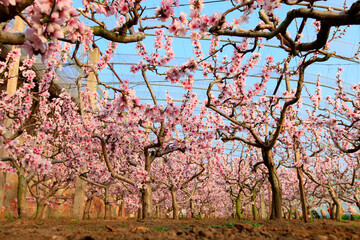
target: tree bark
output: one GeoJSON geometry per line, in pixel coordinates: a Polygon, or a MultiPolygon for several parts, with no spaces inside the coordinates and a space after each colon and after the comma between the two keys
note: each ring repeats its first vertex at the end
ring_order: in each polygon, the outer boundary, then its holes
{"type": "MultiPolygon", "coordinates": [[[[302,172],[301,168],[297,167],[296,169],[297,171],[297,175],[299,183],[299,187],[301,203],[304,220],[307,224],[308,221],[308,214],[305,213],[307,213],[306,198],[303,181],[302,172]]],[[[294,138],[294,144],[295,158],[295,162],[299,162],[300,160],[300,156],[299,151],[297,145],[297,143],[294,138]]]]}
{"type": "Polygon", "coordinates": [[[241,192],[240,190],[236,199],[236,209],[235,207],[236,213],[236,217],[240,219],[244,218],[242,216],[241,209],[242,211],[241,207],[242,209],[241,203],[242,205],[241,196],[241,192]]]}
{"type": "MultiPolygon", "coordinates": [[[[4,199],[5,195],[5,191],[6,177],[6,173],[1,171],[0,172],[0,215],[1,215],[4,199]]],[[[0,151],[1,153],[1,149],[0,151]]]]}
{"type": "Polygon", "coordinates": [[[17,197],[17,209],[19,218],[24,218],[26,214],[25,212],[26,206],[26,199],[27,185],[25,177],[25,170],[23,167],[19,167],[18,171],[17,172],[18,178],[17,197]]]}
{"type": "Polygon", "coordinates": [[[195,216],[195,206],[194,199],[190,199],[190,206],[191,214],[191,218],[194,218],[195,216]]]}
{"type": "Polygon", "coordinates": [[[253,201],[252,208],[253,220],[257,220],[258,218],[258,213],[257,209],[256,202],[255,203],[256,197],[255,190],[252,191],[251,200],[253,201]]]}
{"type": "Polygon", "coordinates": [[[93,197],[91,195],[91,197],[87,199],[85,204],[83,216],[83,220],[88,219],[90,219],[90,213],[91,205],[93,197]]]}
{"type": "Polygon", "coordinates": [[[173,215],[173,219],[179,219],[179,210],[177,201],[176,196],[176,191],[175,189],[171,189],[172,203],[173,215]]]}
{"type": "Polygon", "coordinates": [[[35,215],[35,219],[37,220],[42,219],[43,214],[45,207],[45,201],[41,200],[39,201],[37,201],[37,206],[35,215]]]}
{"type": "Polygon", "coordinates": [[[125,217],[125,203],[123,199],[122,198],[119,209],[118,214],[119,217],[125,217]]]}
{"type": "MultiPolygon", "coordinates": [[[[302,170],[299,168],[297,168],[297,175],[299,182],[299,188],[301,200],[302,212],[304,217],[303,217],[305,222],[307,223],[309,219],[308,218],[306,202],[306,197],[304,187],[303,179],[302,174],[302,170]]],[[[298,152],[297,153],[298,155],[298,152]]]]}
{"type": "Polygon", "coordinates": [[[330,218],[334,220],[336,219],[336,212],[335,214],[336,208],[334,207],[336,207],[335,203],[332,203],[330,206],[330,218]]]}
{"type": "Polygon", "coordinates": [[[156,205],[155,216],[156,218],[160,218],[160,206],[158,205],[156,205]]]}
{"type": "Polygon", "coordinates": [[[142,219],[148,219],[153,217],[153,205],[152,192],[150,183],[146,182],[142,190],[142,219]]]}
{"type": "MultiPolygon", "coordinates": [[[[143,211],[142,215],[142,219],[146,219],[153,218],[153,201],[152,194],[151,183],[148,181],[146,181],[142,190],[142,211],[143,211]]],[[[148,151],[145,151],[145,171],[149,174],[150,174],[151,166],[151,159],[148,151]]]]}
{"type": "Polygon", "coordinates": [[[105,206],[105,212],[104,219],[107,219],[111,217],[111,209],[109,191],[109,187],[106,187],[105,190],[104,202],[105,206]]]}
{"type": "Polygon", "coordinates": [[[329,188],[329,192],[332,199],[336,207],[335,218],[336,220],[340,221],[342,216],[342,207],[341,202],[337,196],[337,195],[333,189],[331,188],[329,188]]]}
{"type": "Polygon", "coordinates": [[[265,202],[263,189],[261,186],[260,191],[260,219],[265,219],[265,202]]]}
{"type": "Polygon", "coordinates": [[[139,207],[138,210],[138,219],[143,219],[143,215],[142,217],[143,212],[141,207],[139,207]]]}
{"type": "Polygon", "coordinates": [[[292,220],[294,218],[293,215],[293,208],[291,204],[291,200],[290,203],[289,214],[288,219],[292,220]]]}
{"type": "Polygon", "coordinates": [[[75,186],[75,191],[73,207],[73,217],[76,219],[83,219],[83,214],[85,206],[84,202],[85,198],[86,185],[86,181],[82,180],[79,176],[77,176],[75,186]]]}
{"type": "Polygon", "coordinates": [[[268,170],[269,174],[269,181],[271,186],[272,194],[272,205],[270,218],[273,219],[278,219],[282,218],[282,189],[281,184],[279,180],[276,167],[273,158],[271,149],[262,149],[262,155],[264,163],[268,170]]]}

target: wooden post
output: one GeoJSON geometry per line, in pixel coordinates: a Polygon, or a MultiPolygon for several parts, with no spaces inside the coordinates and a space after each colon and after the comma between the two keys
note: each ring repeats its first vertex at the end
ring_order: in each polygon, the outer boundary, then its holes
{"type": "MultiPolygon", "coordinates": [[[[97,85],[97,81],[96,76],[93,71],[91,71],[88,77],[87,82],[87,86],[90,90],[90,93],[92,93],[96,92],[97,85]]],[[[94,66],[98,63],[100,54],[100,50],[96,47],[90,52],[90,64],[94,66]]],[[[91,104],[93,108],[95,100],[93,95],[91,95],[91,104]]]]}
{"type": "Polygon", "coordinates": [[[85,198],[86,184],[86,182],[82,180],[79,176],[77,176],[76,181],[75,187],[75,191],[73,207],[73,216],[75,219],[82,220],[85,206],[84,202],[85,198]]]}
{"type": "MultiPolygon", "coordinates": [[[[84,201],[85,201],[86,181],[82,180],[78,175],[76,179],[75,190],[74,203],[73,208],[73,212],[74,218],[79,219],[79,220],[83,219],[83,214],[85,206],[84,201]]],[[[96,91],[97,83],[95,73],[91,72],[88,77],[87,82],[87,86],[90,90],[90,93],[94,93],[96,91]]],[[[96,65],[99,59],[100,52],[98,48],[94,48],[92,52],[91,50],[90,57],[90,64],[95,65],[96,65]]],[[[93,108],[95,100],[93,96],[92,95],[90,101],[93,108]]],[[[83,171],[86,171],[86,167],[84,167],[83,171]]]]}
{"type": "MultiPolygon", "coordinates": [[[[19,73],[18,72],[19,70],[20,58],[15,60],[10,64],[9,71],[9,77],[7,83],[7,92],[10,96],[11,95],[15,93],[17,89],[18,77],[19,73]]],[[[0,174],[0,211],[2,211],[3,203],[5,195],[6,173],[5,173],[1,171],[0,174]]],[[[14,27],[14,32],[23,32],[25,27],[23,22],[20,17],[16,16],[15,18],[14,27]]],[[[8,156],[6,152],[2,149],[0,149],[0,157],[4,157],[8,156]]],[[[12,120],[8,120],[5,124],[5,125],[10,126],[12,120]]],[[[16,46],[12,45],[11,50],[17,49],[16,48],[16,46]]],[[[7,135],[6,132],[5,135],[7,135]]]]}
{"type": "MultiPolygon", "coordinates": [[[[18,79],[19,71],[20,58],[18,59],[17,59],[10,64],[9,71],[9,78],[7,84],[7,92],[9,95],[14,94],[17,88],[18,79]]],[[[24,32],[24,24],[20,17],[16,16],[15,18],[14,27],[14,31],[17,32],[24,32]]],[[[14,44],[11,48],[11,50],[15,50],[17,48],[14,44]]]]}
{"type": "Polygon", "coordinates": [[[265,207],[266,209],[265,202],[265,198],[262,186],[260,189],[260,219],[265,219],[266,214],[265,213],[265,207]]]}

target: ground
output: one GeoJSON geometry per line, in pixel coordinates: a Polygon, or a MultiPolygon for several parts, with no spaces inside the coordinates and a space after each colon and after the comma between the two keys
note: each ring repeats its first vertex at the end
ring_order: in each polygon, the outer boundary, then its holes
{"type": "Polygon", "coordinates": [[[235,239],[302,239],[329,240],[360,239],[360,221],[352,221],[340,222],[329,220],[315,220],[306,224],[299,220],[266,220],[252,221],[232,219],[207,219],[203,220],[191,219],[183,219],[179,220],[167,219],[156,219],[149,221],[140,222],[135,219],[127,218],[107,220],[97,219],[78,221],[71,219],[48,219],[35,221],[8,218],[0,221],[0,239],[8,240],[17,239],[25,240],[29,239],[34,240],[48,239],[55,240],[70,240],[135,239],[214,239],[219,240],[224,239],[228,240],[235,239]]]}

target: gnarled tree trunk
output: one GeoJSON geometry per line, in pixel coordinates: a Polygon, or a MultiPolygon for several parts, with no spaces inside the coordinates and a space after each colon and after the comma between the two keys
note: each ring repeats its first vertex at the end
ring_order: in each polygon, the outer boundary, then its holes
{"type": "MultiPolygon", "coordinates": [[[[142,218],[140,219],[144,219],[153,218],[153,202],[151,185],[150,181],[146,181],[142,189],[142,218]]],[[[145,171],[149,174],[150,174],[151,164],[151,159],[148,151],[145,151],[145,171]]]]}
{"type": "Polygon", "coordinates": [[[262,151],[262,155],[264,163],[268,170],[269,174],[269,181],[271,186],[272,194],[272,209],[270,218],[273,219],[278,219],[282,218],[282,189],[280,181],[278,177],[277,171],[273,158],[271,149],[264,149],[263,147],[262,151]]]}
{"type": "Polygon", "coordinates": [[[153,204],[152,191],[150,183],[146,182],[142,190],[142,219],[152,218],[153,216],[153,204]]]}
{"type": "Polygon", "coordinates": [[[39,200],[41,201],[37,201],[37,203],[35,217],[33,217],[37,220],[42,219],[43,214],[45,207],[45,201],[43,200],[39,200]]]}
{"type": "Polygon", "coordinates": [[[17,173],[18,177],[17,196],[17,209],[19,218],[21,218],[25,217],[26,200],[27,184],[25,177],[25,170],[23,167],[19,167],[17,173]]]}
{"type": "Polygon", "coordinates": [[[109,187],[108,185],[105,189],[104,203],[105,205],[105,212],[104,219],[107,219],[111,217],[111,209],[110,200],[109,187]]]}
{"type": "Polygon", "coordinates": [[[241,203],[242,205],[241,195],[241,191],[239,191],[239,192],[236,199],[236,209],[235,207],[236,213],[236,217],[240,219],[242,219],[242,216],[241,209],[242,211],[241,207],[242,209],[241,203]]]}
{"type": "Polygon", "coordinates": [[[256,197],[255,190],[253,190],[252,194],[251,199],[253,202],[252,207],[253,219],[256,220],[258,219],[258,213],[257,209],[256,202],[255,203],[256,197]]]}
{"type": "Polygon", "coordinates": [[[171,189],[172,203],[173,215],[173,219],[179,219],[179,212],[178,203],[176,197],[176,189],[171,188],[173,189],[171,189]]]}
{"type": "Polygon", "coordinates": [[[335,218],[337,220],[341,220],[342,214],[343,210],[342,212],[342,207],[341,202],[334,190],[330,187],[329,190],[330,195],[336,207],[335,218]]]}

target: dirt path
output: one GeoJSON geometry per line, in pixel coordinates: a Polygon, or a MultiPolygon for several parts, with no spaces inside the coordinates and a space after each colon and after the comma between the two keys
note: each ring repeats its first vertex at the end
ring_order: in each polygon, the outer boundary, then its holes
{"type": "Polygon", "coordinates": [[[179,220],[165,219],[155,219],[151,221],[139,222],[134,219],[119,219],[107,220],[97,219],[81,221],[76,221],[69,219],[47,219],[42,221],[6,219],[0,222],[0,239],[7,240],[17,239],[26,240],[50,239],[55,240],[75,239],[79,240],[124,239],[214,239],[219,240],[224,239],[228,240],[237,239],[302,239],[329,240],[360,239],[360,222],[355,221],[341,222],[326,220],[315,220],[307,224],[297,220],[285,220],[277,221],[263,220],[251,222],[243,220],[225,219],[198,220],[194,219],[183,219],[179,220]]]}

